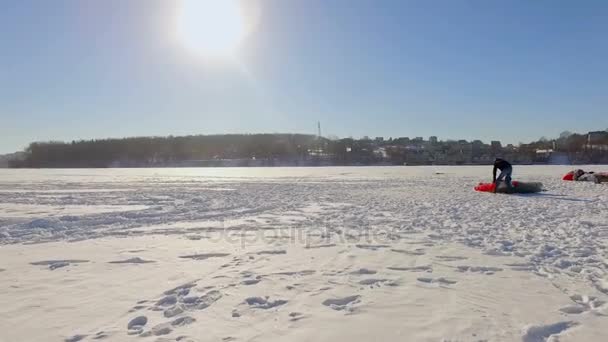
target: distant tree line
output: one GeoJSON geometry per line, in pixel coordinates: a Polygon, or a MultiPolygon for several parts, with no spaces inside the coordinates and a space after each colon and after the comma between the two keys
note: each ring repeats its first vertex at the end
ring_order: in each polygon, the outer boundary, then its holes
{"type": "Polygon", "coordinates": [[[97,167],[126,166],[135,167],[158,166],[170,166],[186,161],[221,159],[273,159],[284,160],[301,157],[308,154],[308,150],[313,148],[319,143],[315,136],[300,134],[270,134],[236,135],[205,135],[174,137],[139,137],[119,139],[104,139],[73,141],[69,143],[56,141],[31,143],[25,150],[25,156],[19,160],[12,161],[12,167],[52,168],[63,167],[97,167]]]}
{"type": "Polygon", "coordinates": [[[519,154],[533,156],[540,150],[557,152],[567,155],[572,163],[604,163],[608,162],[608,129],[605,131],[599,131],[582,134],[572,133],[568,131],[563,131],[557,139],[549,139],[542,137],[537,141],[526,144],[520,144],[517,151],[519,154]]]}
{"type": "Polygon", "coordinates": [[[32,143],[15,158],[8,161],[10,167],[53,168],[198,166],[223,166],[228,159],[232,166],[313,165],[364,165],[391,164],[395,165],[452,164],[488,164],[496,156],[502,156],[518,163],[546,162],[552,152],[567,155],[571,163],[608,163],[608,131],[599,131],[585,134],[563,133],[556,139],[541,138],[537,141],[525,144],[503,146],[497,141],[489,145],[477,140],[470,142],[463,140],[437,141],[436,136],[426,141],[421,138],[371,139],[334,138],[330,139],[304,134],[243,134],[154,137],[138,137],[119,139],[101,139],[66,142],[53,141],[32,143]]]}
{"type": "Polygon", "coordinates": [[[608,130],[604,131],[590,132],[589,133],[583,134],[572,133],[568,131],[563,131],[557,139],[547,139],[546,137],[542,137],[537,141],[526,144],[520,144],[520,148],[537,149],[555,149],[564,152],[583,152],[591,145],[608,145],[608,130]]]}

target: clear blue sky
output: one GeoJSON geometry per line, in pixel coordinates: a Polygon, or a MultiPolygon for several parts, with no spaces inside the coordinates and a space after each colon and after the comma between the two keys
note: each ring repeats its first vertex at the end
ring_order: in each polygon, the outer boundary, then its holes
{"type": "Polygon", "coordinates": [[[582,132],[608,128],[608,1],[508,0],[416,0],[248,0],[260,5],[259,23],[237,52],[238,62],[197,60],[177,43],[171,33],[176,1],[138,0],[3,0],[0,15],[0,153],[18,150],[35,140],[62,140],[149,135],[278,132],[316,133],[316,121],[321,120],[323,133],[341,136],[422,136],[437,135],[441,138],[494,139],[515,143],[559,134],[563,129],[582,132]]]}

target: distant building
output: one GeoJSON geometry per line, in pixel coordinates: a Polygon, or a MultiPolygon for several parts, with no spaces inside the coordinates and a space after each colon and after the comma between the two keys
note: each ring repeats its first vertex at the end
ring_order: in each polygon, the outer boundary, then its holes
{"type": "Polygon", "coordinates": [[[588,135],[588,144],[591,144],[603,141],[608,141],[608,132],[606,131],[595,131],[593,132],[589,132],[588,135]]]}
{"type": "Polygon", "coordinates": [[[430,136],[429,138],[429,142],[432,144],[437,144],[438,142],[438,137],[436,136],[430,136]]]}
{"type": "Polygon", "coordinates": [[[400,138],[393,139],[391,143],[394,145],[405,146],[407,146],[410,142],[410,141],[409,137],[398,137],[400,138]]]}
{"type": "Polygon", "coordinates": [[[492,152],[497,153],[497,152],[501,152],[502,148],[502,145],[500,141],[491,141],[491,144],[490,144],[492,152]]]}
{"type": "Polygon", "coordinates": [[[420,143],[424,142],[424,138],[422,137],[415,137],[412,141],[416,143],[420,143]]]}
{"type": "Polygon", "coordinates": [[[382,137],[376,137],[375,140],[375,142],[380,143],[384,142],[384,138],[382,137]]]}
{"type": "Polygon", "coordinates": [[[588,151],[608,151],[608,131],[595,131],[593,132],[588,132],[587,137],[587,141],[584,147],[588,151]]]}

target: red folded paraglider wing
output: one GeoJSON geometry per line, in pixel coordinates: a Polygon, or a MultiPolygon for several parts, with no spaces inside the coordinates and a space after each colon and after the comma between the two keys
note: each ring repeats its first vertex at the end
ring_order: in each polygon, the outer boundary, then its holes
{"type": "Polygon", "coordinates": [[[567,174],[563,176],[563,180],[568,181],[572,181],[574,180],[574,176],[572,172],[571,172],[567,173],[567,174]]]}
{"type": "MultiPolygon", "coordinates": [[[[474,188],[476,191],[485,192],[494,192],[495,186],[495,184],[493,183],[480,183],[474,188]]],[[[519,183],[517,182],[519,181],[513,181],[512,183],[513,187],[517,187],[519,183]]]]}
{"type": "Polygon", "coordinates": [[[485,192],[493,192],[495,187],[495,184],[493,183],[479,183],[475,188],[476,191],[485,192]]]}

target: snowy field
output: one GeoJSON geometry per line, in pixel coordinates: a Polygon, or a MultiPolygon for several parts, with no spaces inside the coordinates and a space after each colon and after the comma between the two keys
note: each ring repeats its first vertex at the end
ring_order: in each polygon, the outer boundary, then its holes
{"type": "MultiPolygon", "coordinates": [[[[564,182],[560,178],[570,167],[515,166],[514,180],[543,182],[547,191],[531,195],[506,195],[474,192],[473,188],[479,181],[491,181],[491,167],[422,167],[43,170],[0,170],[0,341],[350,341],[608,341],[608,184],[564,182]]],[[[608,170],[597,166],[585,169],[608,170]]]]}

